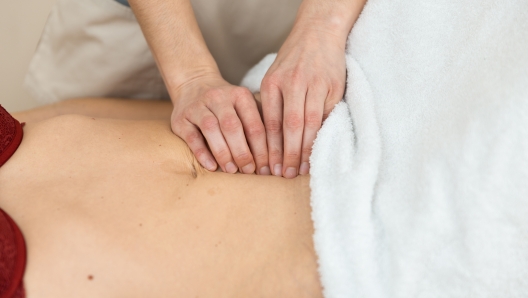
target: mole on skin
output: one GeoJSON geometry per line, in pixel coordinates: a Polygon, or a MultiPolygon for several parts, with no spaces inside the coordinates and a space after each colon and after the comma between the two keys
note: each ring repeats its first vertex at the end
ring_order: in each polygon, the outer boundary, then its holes
{"type": "Polygon", "coordinates": [[[88,275],[88,280],[93,280],[94,276],[93,278],[93,275],[88,275]]]}

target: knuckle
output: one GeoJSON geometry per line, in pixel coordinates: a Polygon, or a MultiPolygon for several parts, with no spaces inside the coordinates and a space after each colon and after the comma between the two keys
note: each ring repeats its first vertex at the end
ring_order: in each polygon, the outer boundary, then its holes
{"type": "Polygon", "coordinates": [[[294,83],[300,83],[305,81],[305,75],[306,77],[305,71],[301,68],[303,67],[296,67],[291,71],[290,76],[294,83]]]}
{"type": "Polygon", "coordinates": [[[285,127],[287,127],[290,129],[297,130],[302,128],[304,124],[303,117],[298,113],[291,113],[285,117],[285,127]]]}
{"type": "Polygon", "coordinates": [[[212,147],[215,156],[216,158],[220,163],[224,163],[230,160],[231,158],[230,152],[227,148],[223,148],[219,149],[217,148],[213,149],[212,147]]]}
{"type": "Polygon", "coordinates": [[[179,119],[171,119],[171,127],[174,133],[175,133],[179,136],[183,137],[183,122],[179,119]]]}
{"type": "Polygon", "coordinates": [[[315,87],[325,87],[326,85],[325,80],[320,76],[315,76],[311,78],[311,85],[315,87]]]}
{"type": "Polygon", "coordinates": [[[203,108],[203,106],[202,104],[198,102],[195,102],[191,104],[185,109],[184,109],[181,116],[180,115],[176,115],[177,118],[185,118],[189,119],[192,118],[193,114],[197,113],[199,111],[203,108]]]}
{"type": "Polygon", "coordinates": [[[263,136],[265,134],[265,130],[263,126],[259,123],[250,123],[246,128],[246,133],[249,138],[254,138],[263,136]]]}
{"type": "Polygon", "coordinates": [[[332,80],[332,87],[335,87],[336,89],[340,89],[344,88],[345,84],[345,78],[341,79],[337,78],[332,80]]]}
{"type": "Polygon", "coordinates": [[[204,93],[204,97],[209,100],[219,100],[221,99],[223,95],[223,91],[221,89],[217,88],[213,88],[206,90],[204,93]]]}
{"type": "Polygon", "coordinates": [[[196,131],[191,131],[186,133],[183,135],[183,139],[189,144],[192,145],[201,140],[202,137],[200,133],[196,131]]]}
{"type": "Polygon", "coordinates": [[[277,86],[279,86],[282,79],[280,75],[277,73],[271,73],[273,74],[266,75],[263,80],[261,84],[261,88],[267,90],[268,90],[277,86]]]}
{"type": "Polygon", "coordinates": [[[196,109],[194,104],[190,104],[186,109],[184,109],[180,115],[174,115],[175,122],[176,121],[178,121],[184,118],[190,119],[192,115],[195,111],[196,109]]]}
{"type": "Polygon", "coordinates": [[[243,164],[244,164],[248,163],[252,161],[252,155],[248,152],[250,151],[243,151],[236,154],[234,154],[234,159],[238,161],[238,163],[243,164]]]}
{"type": "Polygon", "coordinates": [[[265,92],[270,90],[272,86],[268,77],[264,77],[262,81],[261,82],[260,90],[261,92],[265,92]]]}
{"type": "Polygon", "coordinates": [[[265,152],[255,152],[253,155],[253,156],[256,161],[260,161],[264,163],[267,160],[268,156],[265,152]]]}
{"type": "Polygon", "coordinates": [[[302,155],[305,156],[310,156],[312,152],[312,145],[311,143],[309,147],[306,147],[302,148],[302,155]]]}
{"type": "Polygon", "coordinates": [[[207,157],[208,155],[208,150],[205,148],[201,147],[193,151],[194,154],[197,159],[201,160],[202,157],[207,157]]]}
{"type": "Polygon", "coordinates": [[[202,119],[201,123],[200,128],[204,131],[210,132],[218,128],[218,120],[213,116],[206,116],[202,119]]]}
{"type": "Polygon", "coordinates": [[[222,129],[223,130],[229,132],[233,132],[241,128],[241,124],[240,120],[237,117],[233,116],[227,116],[220,120],[220,125],[222,129]]]}
{"type": "Polygon", "coordinates": [[[270,159],[281,159],[282,157],[282,151],[281,151],[278,149],[270,149],[269,153],[270,159]]]}
{"type": "Polygon", "coordinates": [[[305,127],[308,128],[318,129],[320,126],[321,122],[321,118],[320,114],[316,111],[308,111],[305,116],[305,127]]]}
{"type": "Polygon", "coordinates": [[[282,122],[279,120],[275,119],[271,119],[267,121],[266,122],[266,131],[270,134],[280,134],[282,131],[282,122]]]}
{"type": "Polygon", "coordinates": [[[282,77],[277,74],[274,73],[265,77],[260,85],[260,88],[261,92],[270,92],[274,89],[279,87],[281,85],[282,77]]]}
{"type": "Polygon", "coordinates": [[[249,99],[252,97],[252,93],[249,90],[249,89],[242,87],[237,87],[232,89],[231,94],[234,98],[239,99],[249,99]]]}
{"type": "Polygon", "coordinates": [[[285,152],[285,159],[290,160],[299,160],[300,158],[300,152],[288,151],[290,152],[285,152]]]}
{"type": "Polygon", "coordinates": [[[332,80],[330,84],[331,89],[335,96],[342,96],[344,89],[344,83],[339,80],[332,80]]]}

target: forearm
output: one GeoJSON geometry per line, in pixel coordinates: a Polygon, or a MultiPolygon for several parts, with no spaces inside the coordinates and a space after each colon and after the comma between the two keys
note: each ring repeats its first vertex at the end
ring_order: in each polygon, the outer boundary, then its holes
{"type": "Polygon", "coordinates": [[[171,1],[161,0],[129,0],[130,4],[136,16],[170,92],[180,86],[187,81],[205,74],[215,73],[219,74],[218,68],[204,41],[196,20],[189,0],[175,0],[171,1]]]}
{"type": "Polygon", "coordinates": [[[294,27],[292,32],[300,31],[305,34],[311,31],[322,31],[330,37],[334,38],[337,41],[344,47],[349,33],[360,14],[367,0],[303,0],[298,12],[294,27]]]}
{"type": "Polygon", "coordinates": [[[15,113],[12,115],[18,120],[22,122],[38,122],[55,117],[63,115],[74,114],[98,118],[105,118],[129,120],[166,120],[170,118],[172,108],[172,104],[167,101],[141,100],[130,100],[102,98],[82,98],[63,101],[57,103],[36,108],[31,110],[15,113]]]}

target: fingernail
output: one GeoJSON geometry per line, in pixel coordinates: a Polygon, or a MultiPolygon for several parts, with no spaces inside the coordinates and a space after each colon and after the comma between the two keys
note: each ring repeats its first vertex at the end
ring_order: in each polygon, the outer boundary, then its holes
{"type": "Polygon", "coordinates": [[[259,172],[260,175],[269,175],[271,174],[270,169],[268,166],[265,166],[261,168],[259,172]]]}
{"type": "Polygon", "coordinates": [[[251,164],[247,164],[246,166],[242,167],[242,172],[246,174],[250,174],[254,172],[255,171],[255,167],[253,163],[249,163],[251,164]]]}
{"type": "Polygon", "coordinates": [[[277,176],[282,176],[282,164],[276,164],[274,167],[274,175],[277,176]]]}
{"type": "Polygon", "coordinates": [[[285,173],[285,178],[295,178],[297,176],[297,172],[296,168],[292,167],[288,167],[285,173]]]}
{"type": "Polygon", "coordinates": [[[233,162],[230,162],[226,164],[225,168],[228,173],[232,173],[233,174],[237,172],[238,170],[238,169],[233,162]]]}
{"type": "Polygon", "coordinates": [[[209,159],[205,161],[205,168],[210,171],[215,171],[216,167],[215,168],[215,163],[209,159]]]}
{"type": "Polygon", "coordinates": [[[309,163],[307,162],[303,162],[300,167],[300,175],[307,175],[309,172],[309,163]]]}

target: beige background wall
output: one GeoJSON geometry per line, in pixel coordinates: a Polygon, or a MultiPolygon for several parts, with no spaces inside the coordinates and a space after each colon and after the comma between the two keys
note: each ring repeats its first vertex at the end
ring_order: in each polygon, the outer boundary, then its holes
{"type": "Polygon", "coordinates": [[[23,87],[23,82],[30,60],[39,40],[43,28],[52,6],[57,0],[0,0],[0,104],[9,111],[13,112],[34,107],[38,104],[23,87]]]}

